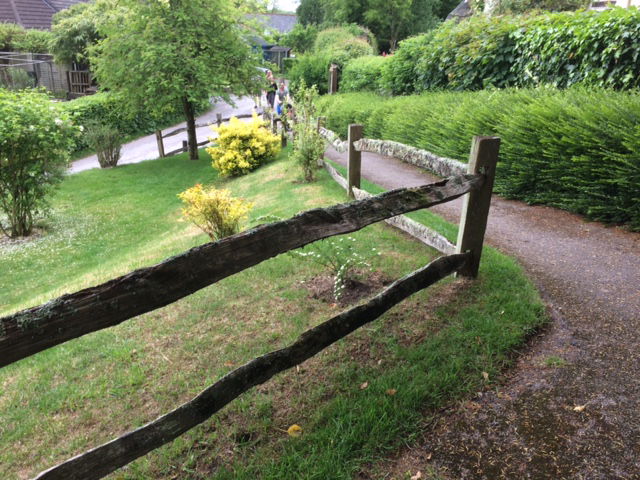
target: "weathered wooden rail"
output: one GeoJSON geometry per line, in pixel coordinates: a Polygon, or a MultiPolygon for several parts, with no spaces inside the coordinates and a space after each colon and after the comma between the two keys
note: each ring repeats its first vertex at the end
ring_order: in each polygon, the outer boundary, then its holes
{"type": "MultiPolygon", "coordinates": [[[[158,147],[158,153],[160,158],[165,157],[172,156],[179,153],[188,152],[188,143],[184,139],[180,148],[173,150],[169,152],[165,152],[164,143],[164,139],[171,137],[186,131],[187,127],[181,127],[163,134],[161,130],[156,130],[155,134],[158,147]]],[[[221,114],[217,114],[215,123],[218,127],[223,123],[229,121],[231,117],[225,117],[223,118],[221,114]]],[[[215,124],[211,122],[210,123],[200,124],[196,124],[195,128],[200,128],[213,125],[215,124]]],[[[241,114],[239,115],[233,115],[237,118],[251,118],[252,114],[241,114]]],[[[198,146],[202,146],[210,143],[208,139],[197,143],[198,146]]]]}
{"type": "MultiPolygon", "coordinates": [[[[431,238],[430,243],[449,254],[395,282],[369,301],[340,314],[301,335],[297,341],[285,348],[262,355],[226,375],[191,400],[148,424],[42,472],[36,479],[99,479],[156,448],[169,442],[207,419],[247,390],[304,361],[364,325],[372,321],[409,296],[453,273],[476,277],[479,258],[478,248],[479,216],[483,216],[486,227],[487,187],[492,185],[498,141],[478,137],[474,142],[472,173],[456,175],[434,184],[393,190],[379,195],[372,195],[359,188],[359,163],[350,159],[350,174],[347,180],[325,162],[326,169],[357,199],[349,203],[306,211],[289,219],[259,226],[251,230],[194,248],[151,267],[140,269],[97,286],[62,296],[43,305],[18,312],[0,319],[0,367],[72,339],[122,322],[171,303],[196,291],[272,257],[323,238],[355,231],[382,220],[431,238]],[[452,200],[468,193],[472,196],[456,247],[401,215],[452,200]]],[[[356,146],[363,129],[355,128],[350,136],[349,149],[354,157],[365,141],[356,146]]]]}
{"type": "Polygon", "coordinates": [[[324,118],[320,117],[318,121],[318,131],[333,148],[342,153],[348,152],[347,178],[343,177],[334,167],[324,160],[321,163],[333,179],[346,190],[351,198],[367,198],[372,195],[361,188],[361,152],[371,152],[395,158],[427,170],[442,177],[458,176],[466,172],[473,175],[482,174],[485,179],[482,188],[465,197],[459,226],[457,242],[455,246],[441,234],[403,215],[385,220],[385,222],[411,235],[424,243],[445,254],[456,252],[471,252],[472,259],[461,273],[473,277],[477,276],[480,262],[492,194],[500,142],[500,138],[477,136],[473,138],[468,165],[453,159],[438,156],[430,152],[396,142],[363,138],[363,126],[358,124],[349,125],[348,138],[345,142],[335,133],[323,126],[324,118]]]}

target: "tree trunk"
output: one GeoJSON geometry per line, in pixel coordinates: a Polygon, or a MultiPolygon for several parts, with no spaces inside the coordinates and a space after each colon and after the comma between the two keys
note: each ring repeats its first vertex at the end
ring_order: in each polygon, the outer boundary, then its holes
{"type": "Polygon", "coordinates": [[[198,160],[198,155],[196,131],[195,116],[195,108],[193,103],[185,96],[183,99],[183,107],[186,121],[188,138],[188,144],[189,158],[192,160],[198,160]]]}

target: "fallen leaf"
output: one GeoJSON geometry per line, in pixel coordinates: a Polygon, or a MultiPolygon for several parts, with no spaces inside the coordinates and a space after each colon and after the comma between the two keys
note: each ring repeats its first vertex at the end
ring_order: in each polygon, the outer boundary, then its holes
{"type": "Polygon", "coordinates": [[[226,367],[233,367],[234,365],[234,363],[232,362],[225,362],[224,365],[226,367]]]}
{"type": "Polygon", "coordinates": [[[489,374],[487,372],[484,371],[482,372],[482,376],[486,382],[487,381],[489,380],[489,374]]]}
{"type": "Polygon", "coordinates": [[[427,462],[428,461],[431,460],[432,456],[432,453],[428,453],[426,457],[427,462]]]}
{"type": "Polygon", "coordinates": [[[395,389],[387,389],[385,393],[390,396],[394,396],[397,392],[397,390],[395,389]]]}
{"type": "Polygon", "coordinates": [[[299,437],[301,436],[303,431],[301,427],[296,424],[292,424],[287,430],[287,432],[290,436],[295,437],[299,437]]]}
{"type": "Polygon", "coordinates": [[[422,475],[421,471],[418,471],[416,474],[410,477],[410,480],[419,480],[423,478],[422,475]]]}
{"type": "Polygon", "coordinates": [[[581,412],[586,408],[587,404],[582,405],[576,406],[573,409],[573,411],[577,412],[581,412]]]}
{"type": "Polygon", "coordinates": [[[377,363],[379,365],[381,365],[383,362],[382,358],[381,360],[380,358],[377,363]]]}
{"type": "Polygon", "coordinates": [[[362,390],[367,389],[369,385],[368,382],[365,382],[361,384],[359,388],[362,390]]]}

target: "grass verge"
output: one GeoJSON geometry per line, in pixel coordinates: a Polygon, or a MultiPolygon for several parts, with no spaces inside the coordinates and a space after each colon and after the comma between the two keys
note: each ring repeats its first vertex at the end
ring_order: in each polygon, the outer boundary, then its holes
{"type": "MultiPolygon", "coordinates": [[[[209,421],[112,475],[112,479],[352,478],[361,466],[412,438],[427,415],[477,389],[490,387],[482,373],[492,379],[509,362],[514,350],[544,319],[542,305],[533,287],[514,261],[488,248],[478,282],[448,280],[405,301],[377,321],[303,364],[246,394],[209,421]],[[304,429],[301,438],[289,437],[284,431],[294,422],[304,429]]],[[[53,464],[151,420],[189,398],[233,368],[262,353],[284,346],[304,331],[340,311],[338,306],[309,296],[308,284],[322,272],[317,266],[290,255],[282,255],[222,281],[180,301],[113,328],[86,336],[28,358],[0,371],[0,478],[26,478],[53,464]]],[[[322,171],[316,184],[300,184],[285,152],[277,161],[237,180],[217,178],[207,161],[191,162],[181,156],[112,169],[83,172],[66,179],[54,201],[54,212],[43,236],[29,243],[1,246],[3,276],[9,287],[0,291],[0,311],[5,314],[152,263],[207,240],[203,234],[180,219],[178,193],[197,182],[219,184],[256,203],[252,218],[268,214],[286,217],[303,210],[345,200],[344,192],[322,171]]],[[[358,249],[385,278],[392,279],[418,268],[434,257],[435,252],[384,225],[373,225],[353,234],[358,249]],[[370,255],[374,247],[383,255],[370,255]]],[[[416,218],[424,221],[432,215],[418,211],[416,218]]]]}

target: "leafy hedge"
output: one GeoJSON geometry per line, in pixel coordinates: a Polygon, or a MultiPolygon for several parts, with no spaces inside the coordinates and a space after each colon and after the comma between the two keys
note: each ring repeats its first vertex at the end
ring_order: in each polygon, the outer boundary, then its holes
{"type": "Polygon", "coordinates": [[[468,157],[472,135],[496,135],[503,138],[495,189],[502,195],[532,203],[542,203],[582,214],[599,221],[628,224],[633,230],[640,230],[640,93],[573,88],[563,91],[548,89],[426,93],[418,96],[386,98],[367,93],[345,94],[324,97],[319,100],[319,109],[327,118],[327,127],[345,136],[349,123],[363,123],[366,137],[394,140],[428,150],[438,154],[463,160],[468,157]]]}
{"type": "Polygon", "coordinates": [[[41,53],[45,53],[49,52],[49,44],[51,37],[51,32],[34,29],[26,29],[16,24],[8,23],[0,23],[0,51],[26,52],[41,53]]]}
{"type": "Polygon", "coordinates": [[[303,80],[306,86],[317,85],[319,93],[324,94],[328,89],[328,70],[331,63],[342,67],[353,59],[367,55],[375,54],[375,48],[371,43],[370,33],[361,27],[353,26],[344,27],[335,27],[319,32],[316,38],[313,51],[302,55],[295,59],[288,73],[292,89],[296,90],[303,80]]]}
{"type": "Polygon", "coordinates": [[[602,12],[585,11],[514,17],[508,16],[493,17],[477,16],[460,23],[446,22],[433,32],[405,40],[384,69],[383,84],[386,89],[395,94],[417,93],[433,89],[477,90],[489,87],[524,87],[544,85],[563,87],[580,84],[619,89],[640,87],[640,9],[613,9],[602,12]]]}
{"type": "Polygon", "coordinates": [[[381,84],[383,66],[390,57],[367,55],[350,60],[344,68],[340,86],[341,91],[347,92],[368,91],[382,91],[383,88],[381,84]]]}
{"type": "MultiPolygon", "coordinates": [[[[116,129],[124,136],[151,133],[156,130],[172,123],[181,121],[180,111],[172,114],[166,114],[163,118],[157,119],[153,118],[148,112],[140,111],[128,114],[123,101],[115,94],[108,92],[101,92],[94,95],[81,97],[62,104],[64,109],[73,117],[75,123],[79,125],[86,125],[96,123],[106,125],[116,129]]],[[[87,139],[83,137],[79,141],[75,150],[79,151],[89,148],[87,139]]]]}

